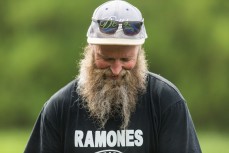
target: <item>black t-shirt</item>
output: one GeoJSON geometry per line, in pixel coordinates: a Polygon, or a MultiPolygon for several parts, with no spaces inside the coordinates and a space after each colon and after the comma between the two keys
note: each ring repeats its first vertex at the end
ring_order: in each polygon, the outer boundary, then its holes
{"type": "Polygon", "coordinates": [[[88,112],[81,106],[82,100],[76,91],[77,81],[75,80],[71,82],[56,93],[46,102],[37,120],[28,143],[25,150],[25,153],[200,153],[201,151],[192,120],[185,101],[180,93],[174,85],[162,77],[152,73],[149,73],[147,79],[147,92],[139,96],[135,112],[132,113],[128,129],[119,129],[121,122],[119,117],[109,119],[104,129],[100,129],[92,119],[88,117],[88,112]]]}

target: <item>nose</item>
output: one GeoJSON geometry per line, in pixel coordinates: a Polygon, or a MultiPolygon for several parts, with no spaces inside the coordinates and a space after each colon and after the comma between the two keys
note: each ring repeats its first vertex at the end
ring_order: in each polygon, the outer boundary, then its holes
{"type": "Polygon", "coordinates": [[[118,60],[116,60],[111,64],[110,68],[114,76],[118,76],[119,74],[122,70],[122,63],[118,60]]]}

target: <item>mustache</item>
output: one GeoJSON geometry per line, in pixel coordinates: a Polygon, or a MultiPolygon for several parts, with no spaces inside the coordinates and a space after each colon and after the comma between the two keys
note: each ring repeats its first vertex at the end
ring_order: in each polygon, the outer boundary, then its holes
{"type": "MultiPolygon", "coordinates": [[[[110,68],[100,69],[95,68],[94,71],[94,73],[98,74],[104,78],[102,79],[106,79],[110,77],[114,77],[117,76],[113,74],[110,68]]],[[[119,74],[118,77],[121,79],[123,79],[126,75],[132,73],[130,72],[131,70],[122,69],[119,74]]]]}

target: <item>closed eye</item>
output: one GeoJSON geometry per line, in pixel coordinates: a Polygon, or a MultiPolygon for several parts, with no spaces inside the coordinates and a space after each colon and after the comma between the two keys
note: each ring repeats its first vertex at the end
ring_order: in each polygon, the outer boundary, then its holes
{"type": "Polygon", "coordinates": [[[121,58],[120,60],[124,62],[127,62],[131,60],[130,58],[121,58]]]}
{"type": "Polygon", "coordinates": [[[105,61],[113,61],[115,59],[111,58],[104,58],[105,61]]]}

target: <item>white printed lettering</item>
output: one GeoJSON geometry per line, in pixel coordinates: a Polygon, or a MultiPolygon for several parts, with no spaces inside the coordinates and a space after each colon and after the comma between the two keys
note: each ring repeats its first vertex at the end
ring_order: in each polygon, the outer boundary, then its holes
{"type": "Polygon", "coordinates": [[[135,136],[136,140],[134,141],[136,146],[142,146],[143,144],[143,136],[142,138],[143,132],[140,130],[136,130],[135,132],[135,136]]]}
{"type": "Polygon", "coordinates": [[[132,141],[134,138],[133,134],[134,136],[134,130],[126,130],[126,146],[134,146],[134,142],[132,141]]]}
{"type": "Polygon", "coordinates": [[[84,147],[86,147],[91,146],[89,147],[94,147],[94,143],[93,138],[92,131],[88,131],[86,136],[85,141],[84,147]]]}
{"type": "Polygon", "coordinates": [[[85,134],[84,131],[79,130],[75,130],[75,135],[74,139],[75,147],[100,147],[98,148],[104,147],[104,148],[108,146],[109,147],[134,147],[134,146],[138,147],[142,146],[144,142],[142,130],[138,130],[126,130],[108,131],[87,131],[85,134]]]}
{"type": "Polygon", "coordinates": [[[106,131],[96,131],[95,134],[95,147],[106,147],[106,131]]]}
{"type": "Polygon", "coordinates": [[[109,131],[107,135],[107,143],[109,147],[114,147],[116,145],[117,141],[117,136],[115,132],[116,131],[109,131]]]}
{"type": "Polygon", "coordinates": [[[82,138],[83,140],[83,131],[77,130],[75,132],[75,147],[83,147],[82,138]]]}
{"type": "Polygon", "coordinates": [[[123,146],[125,146],[125,130],[120,130],[122,131],[118,130],[117,133],[117,145],[118,147],[123,146]]]}

